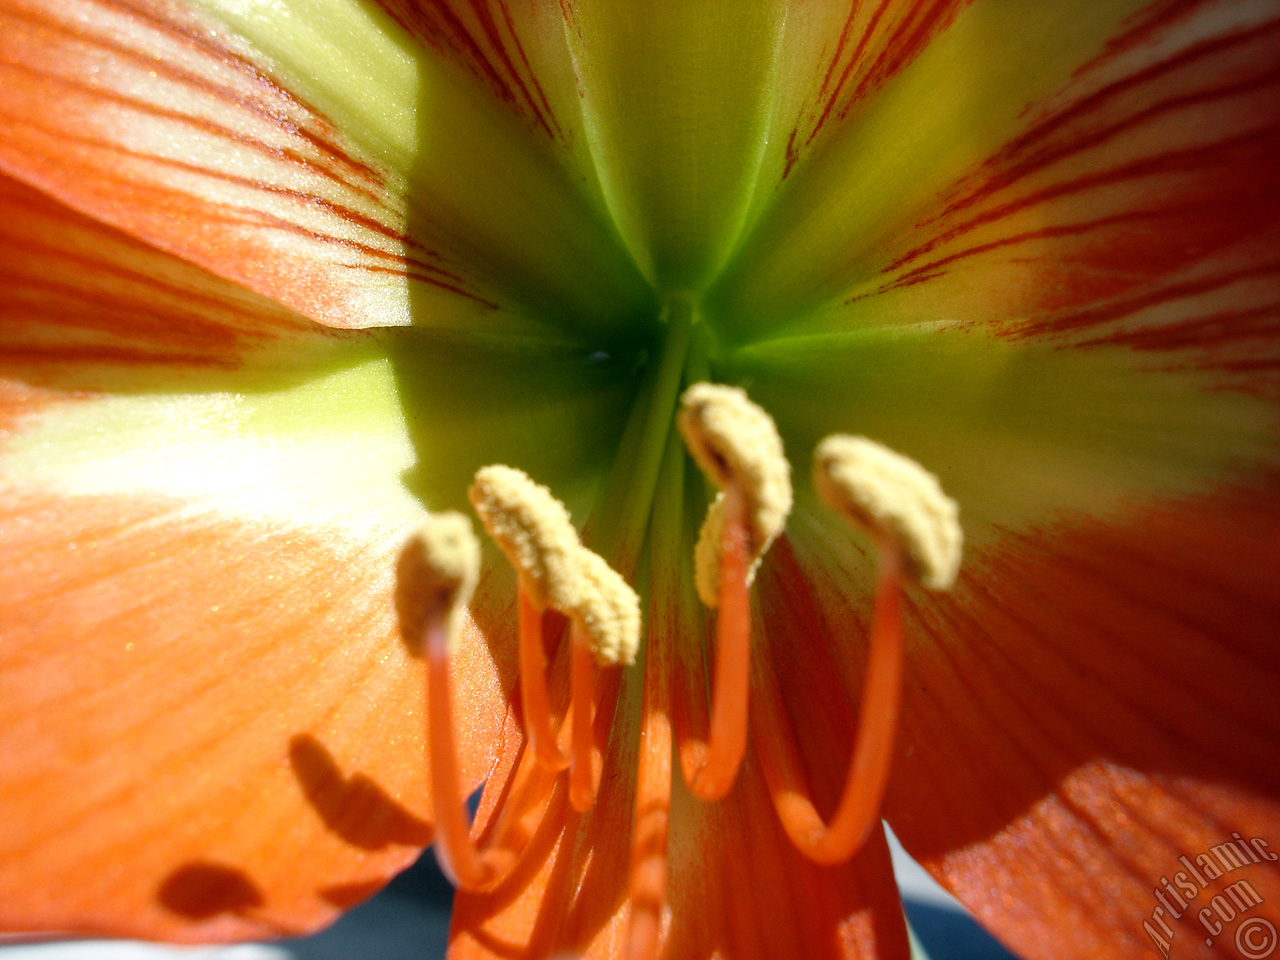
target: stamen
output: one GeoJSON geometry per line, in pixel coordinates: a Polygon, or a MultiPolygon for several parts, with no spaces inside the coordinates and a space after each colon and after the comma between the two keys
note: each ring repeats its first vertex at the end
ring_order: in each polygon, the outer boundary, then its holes
{"type": "MultiPolygon", "coordinates": [[[[663,929],[667,911],[668,842],[672,792],[672,666],[677,655],[674,645],[678,637],[689,638],[696,612],[680,602],[687,587],[685,564],[680,556],[678,543],[669,538],[655,546],[650,556],[650,586],[655,600],[649,640],[646,644],[631,847],[627,960],[657,960],[662,950],[663,929]]],[[[683,452],[672,437],[664,454],[663,477],[667,480],[654,504],[654,528],[660,530],[680,529],[683,518],[683,452]]]]}
{"type": "Polygon", "coordinates": [[[581,624],[585,640],[597,663],[602,666],[633,663],[639,647],[641,631],[641,618],[639,597],[622,576],[600,556],[585,548],[581,548],[576,571],[577,581],[574,586],[575,598],[567,614],[581,624]]]}
{"type": "Polygon", "coordinates": [[[594,706],[593,699],[595,674],[590,645],[583,636],[584,631],[579,621],[574,621],[571,628],[572,649],[571,656],[572,760],[570,767],[570,801],[576,812],[585,813],[593,805],[597,786],[593,745],[594,706]]]}
{"type": "Polygon", "coordinates": [[[597,787],[593,744],[593,708],[594,661],[603,666],[634,662],[640,639],[641,616],[638,596],[619,574],[598,555],[583,547],[579,554],[577,597],[570,612],[572,620],[571,700],[573,721],[572,740],[573,755],[570,776],[570,800],[576,810],[583,812],[591,808],[597,787]]]}
{"type": "Polygon", "coordinates": [[[908,573],[930,589],[945,590],[952,584],[958,570],[963,539],[956,502],[945,495],[936,477],[911,459],[864,437],[833,434],[821,442],[814,452],[814,486],[825,504],[853,525],[896,540],[904,549],[908,573]]]}
{"type": "Polygon", "coordinates": [[[427,625],[438,621],[445,620],[445,656],[454,652],[460,625],[458,621],[475,588],[478,578],[480,547],[467,517],[454,511],[430,515],[403,550],[400,572],[403,588],[400,594],[406,602],[401,611],[409,637],[427,641],[427,625]]]}
{"type": "MultiPolygon", "coordinates": [[[[481,852],[472,841],[458,765],[450,698],[449,656],[456,644],[463,609],[475,586],[479,565],[479,545],[466,518],[454,512],[430,516],[406,547],[401,568],[406,628],[423,643],[427,664],[428,765],[430,769],[437,828],[435,851],[443,871],[461,888],[478,892],[492,887],[508,873],[518,859],[519,852],[502,842],[481,852]]],[[[550,783],[535,784],[543,798],[550,795],[550,783]]]]}
{"type": "Polygon", "coordinates": [[[551,770],[560,770],[569,765],[569,757],[561,751],[556,741],[546,683],[546,666],[542,630],[542,613],[547,607],[567,613],[577,598],[579,555],[582,548],[567,511],[545,486],[538,485],[520,470],[501,465],[491,465],[478,470],[468,494],[486,529],[519,573],[519,641],[521,673],[521,697],[524,720],[535,756],[551,770]]]}
{"type": "MultiPolygon", "coordinates": [[[[877,823],[891,765],[899,709],[904,656],[901,622],[901,592],[904,574],[909,571],[926,586],[937,589],[951,585],[957,572],[962,538],[956,504],[942,492],[936,478],[913,461],[863,437],[834,436],[822,441],[815,453],[814,484],[824,502],[856,527],[869,528],[880,550],[879,569],[869,641],[868,662],[860,705],[859,725],[845,786],[831,824],[824,824],[801,787],[794,761],[767,745],[761,752],[762,764],[783,827],[802,853],[821,864],[839,864],[855,855],[877,823]]],[[[770,709],[778,707],[770,697],[770,709]]]]}
{"type": "Polygon", "coordinates": [[[746,748],[749,680],[750,624],[747,554],[747,528],[740,496],[732,488],[724,501],[727,505],[721,558],[718,564],[721,579],[716,630],[717,636],[713,695],[709,738],[705,744],[695,740],[681,745],[682,770],[692,793],[706,802],[722,799],[731,788],[746,748]]]}
{"type": "Polygon", "coordinates": [[[748,589],[761,557],[781,531],[792,504],[790,470],[773,420],[738,388],[702,383],[690,387],[684,395],[678,425],[692,456],[710,479],[722,488],[703,525],[695,552],[696,586],[705,605],[719,607],[712,712],[708,741],[689,740],[680,744],[681,769],[693,794],[706,802],[722,799],[732,786],[746,746],[749,676],[750,621],[748,589]]]}
{"type": "MultiPolygon", "coordinates": [[[[686,643],[698,643],[691,628],[697,622],[696,611],[686,604],[687,564],[676,536],[655,539],[649,558],[649,587],[652,600],[649,641],[645,645],[643,689],[640,706],[640,738],[636,753],[635,810],[631,828],[631,876],[627,891],[631,909],[627,932],[627,960],[657,960],[662,950],[663,928],[671,914],[667,906],[668,835],[671,824],[672,750],[672,690],[677,638],[686,643]]],[[[653,530],[680,531],[684,523],[685,453],[676,436],[668,436],[659,475],[664,480],[653,505],[653,530]]]]}
{"type": "Polygon", "coordinates": [[[625,581],[604,559],[582,546],[565,508],[548,490],[514,468],[494,464],[478,471],[470,491],[471,500],[491,535],[519,572],[521,693],[525,722],[535,757],[552,772],[571,766],[570,795],[575,808],[584,813],[594,801],[595,785],[593,746],[593,658],[603,666],[634,661],[640,638],[639,598],[625,581]],[[571,706],[573,711],[572,758],[558,746],[546,684],[546,665],[542,631],[542,611],[550,607],[571,619],[571,706]]]}
{"type": "MultiPolygon", "coordinates": [[[[900,620],[901,551],[890,542],[882,550],[870,636],[867,668],[860,702],[858,728],[846,781],[831,824],[824,824],[802,784],[802,776],[788,752],[762,744],[761,764],[782,826],[798,849],[815,862],[828,865],[843,863],[856,854],[879,819],[880,809],[890,770],[898,716],[903,660],[903,643],[900,620]]],[[[762,714],[765,724],[773,717],[772,710],[780,706],[768,696],[769,709],[762,714]]]]}
{"type": "MultiPolygon", "coordinates": [[[[654,960],[658,958],[666,897],[668,858],[667,850],[671,800],[671,730],[664,682],[661,690],[653,689],[666,678],[645,676],[643,727],[640,740],[629,888],[630,916],[627,960],[654,960]]],[[[659,667],[654,673],[666,672],[659,667]]]]}
{"type": "MultiPolygon", "coordinates": [[[[678,425],[690,453],[703,471],[723,491],[737,487],[743,497],[748,525],[749,568],[747,586],[752,582],[761,557],[782,530],[792,505],[790,470],[774,421],[765,411],[750,401],[741,388],[698,382],[684,393],[678,425]]],[[[720,581],[718,566],[726,508],[722,494],[712,505],[703,524],[695,552],[696,580],[699,596],[708,607],[717,606],[720,581]]]]}

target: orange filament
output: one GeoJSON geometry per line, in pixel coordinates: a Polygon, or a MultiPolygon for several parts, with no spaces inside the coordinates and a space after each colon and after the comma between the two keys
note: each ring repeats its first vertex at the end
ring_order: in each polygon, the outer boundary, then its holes
{"type": "MultiPolygon", "coordinates": [[[[857,853],[878,821],[890,769],[900,700],[903,665],[903,640],[901,626],[901,590],[904,560],[901,550],[895,543],[881,543],[881,556],[869,642],[868,663],[861,699],[859,724],[845,785],[831,824],[824,824],[805,791],[792,756],[770,743],[762,743],[760,752],[763,770],[782,826],[801,852],[816,862],[829,865],[845,862],[857,853]]],[[[781,722],[779,696],[761,697],[768,705],[761,714],[762,723],[781,722]]]]}
{"type": "Polygon", "coordinates": [[[659,954],[667,887],[668,845],[672,782],[672,728],[670,712],[669,652],[669,634],[663,632],[652,637],[646,654],[642,726],[640,735],[629,887],[630,919],[627,960],[656,960],[659,954]]]}
{"type": "Polygon", "coordinates": [[[710,734],[707,742],[691,740],[681,745],[681,767],[691,792],[701,800],[709,802],[722,799],[732,786],[746,747],[747,729],[750,633],[749,591],[747,583],[748,561],[748,534],[744,497],[731,485],[726,490],[717,615],[717,640],[710,734]]]}
{"type": "MultiPolygon", "coordinates": [[[[436,853],[442,868],[458,888],[474,892],[489,892],[510,877],[532,841],[562,769],[570,765],[570,755],[561,744],[569,730],[562,727],[558,735],[553,729],[546,678],[546,660],[543,644],[542,615],[521,583],[518,605],[522,702],[529,752],[516,769],[510,796],[504,804],[487,848],[477,849],[465,810],[465,795],[458,769],[455,737],[449,703],[448,626],[444,616],[433,617],[426,625],[428,659],[428,751],[437,822],[436,853]]],[[[594,657],[585,632],[575,621],[571,628],[572,763],[569,784],[570,800],[581,813],[593,806],[598,778],[594,745],[594,657]]]]}
{"type": "Polygon", "coordinates": [[[521,695],[524,723],[535,756],[541,764],[554,771],[562,770],[569,765],[569,757],[559,748],[552,726],[552,718],[546,682],[546,664],[542,626],[542,611],[537,608],[521,578],[518,607],[521,695]]]}
{"type": "Polygon", "coordinates": [[[629,890],[630,922],[628,941],[628,960],[654,960],[658,956],[665,902],[668,859],[667,850],[671,797],[671,725],[665,708],[654,708],[649,687],[657,685],[646,682],[646,707],[644,725],[641,737],[629,890]]]}
{"type": "Polygon", "coordinates": [[[571,628],[571,667],[572,755],[569,790],[570,802],[575,810],[582,813],[590,809],[594,802],[596,787],[594,764],[593,733],[594,707],[593,703],[594,671],[593,655],[583,629],[575,620],[571,628]]]}
{"type": "Polygon", "coordinates": [[[435,616],[426,624],[428,753],[437,829],[435,852],[442,869],[458,888],[475,892],[489,891],[510,874],[531,838],[527,814],[542,807],[551,796],[556,777],[536,762],[523,777],[518,772],[511,803],[506,804],[491,845],[480,851],[472,839],[465,805],[466,795],[459,772],[453,718],[450,710],[448,628],[444,616],[435,616]]]}

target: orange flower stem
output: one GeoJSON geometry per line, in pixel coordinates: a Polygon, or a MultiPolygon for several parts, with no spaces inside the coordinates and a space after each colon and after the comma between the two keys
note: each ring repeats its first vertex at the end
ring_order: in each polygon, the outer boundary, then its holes
{"type": "Polygon", "coordinates": [[[586,639],[585,633],[576,621],[571,626],[572,649],[571,672],[572,746],[569,792],[570,801],[574,809],[580,813],[588,811],[594,802],[596,790],[593,749],[594,744],[593,727],[594,716],[593,693],[595,672],[592,653],[586,639]]]}
{"type": "MultiPolygon", "coordinates": [[[[427,671],[428,762],[435,809],[436,829],[435,852],[442,869],[455,885],[465,890],[479,892],[491,889],[513,869],[527,840],[527,831],[518,837],[503,836],[512,832],[500,826],[495,844],[484,850],[478,849],[472,839],[465,806],[466,798],[458,766],[454,727],[450,704],[450,685],[448,643],[448,626],[442,618],[428,624],[426,631],[427,671]]],[[[543,773],[539,764],[536,771],[522,780],[516,792],[520,795],[518,806],[525,809],[544,803],[551,795],[555,777],[543,773]]]]}
{"type": "Polygon", "coordinates": [[[831,823],[825,826],[808,798],[801,792],[793,761],[780,759],[779,750],[762,750],[763,765],[782,825],[796,846],[810,859],[827,865],[845,862],[857,853],[878,821],[890,770],[900,702],[903,667],[903,640],[901,621],[902,554],[896,544],[881,543],[881,556],[869,642],[868,662],[861,699],[859,723],[851,761],[842,795],[831,823]]]}
{"type": "Polygon", "coordinates": [[[559,749],[553,727],[546,681],[546,662],[542,626],[542,612],[534,603],[522,581],[519,588],[518,613],[521,686],[521,699],[525,729],[531,741],[535,757],[545,766],[554,771],[562,770],[569,765],[569,756],[559,749]]]}
{"type": "Polygon", "coordinates": [[[748,701],[750,641],[749,591],[747,585],[747,528],[744,502],[740,493],[732,487],[726,491],[726,507],[721,556],[717,624],[717,639],[710,733],[707,743],[692,741],[681,746],[682,769],[691,792],[701,800],[710,802],[722,799],[732,786],[746,748],[748,701]]]}

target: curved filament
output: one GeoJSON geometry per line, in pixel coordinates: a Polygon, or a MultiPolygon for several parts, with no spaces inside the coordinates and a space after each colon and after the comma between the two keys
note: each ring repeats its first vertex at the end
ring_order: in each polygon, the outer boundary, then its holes
{"type": "MultiPolygon", "coordinates": [[[[869,642],[868,663],[861,699],[858,730],[843,792],[830,824],[825,824],[808,796],[793,757],[764,737],[760,745],[761,764],[781,823],[794,844],[810,859],[825,865],[845,862],[856,854],[879,821],[881,804],[890,772],[900,699],[903,667],[903,639],[901,627],[901,593],[903,561],[900,549],[892,543],[881,544],[881,556],[869,642]]],[[[770,726],[784,722],[778,693],[772,690],[761,702],[760,723],[770,726]]]]}
{"type": "Polygon", "coordinates": [[[542,612],[534,603],[522,580],[519,590],[518,610],[521,699],[525,729],[531,741],[534,754],[538,761],[552,771],[562,770],[569,765],[569,756],[559,748],[553,728],[546,678],[547,669],[542,630],[542,612]]]}
{"type": "MultiPolygon", "coordinates": [[[[483,850],[478,849],[471,837],[465,794],[459,774],[454,727],[450,704],[447,626],[442,619],[426,627],[427,676],[428,756],[436,819],[435,853],[442,869],[459,888],[477,892],[491,889],[513,869],[519,858],[525,839],[499,835],[494,844],[483,850]]],[[[553,779],[548,776],[524,785],[525,802],[544,800],[550,796],[553,779]]]]}
{"type": "Polygon", "coordinates": [[[667,849],[671,800],[671,725],[665,700],[666,690],[653,689],[666,682],[646,677],[644,726],[641,739],[629,885],[630,921],[628,936],[628,960],[655,960],[659,953],[666,896],[668,861],[667,849]]]}
{"type": "Polygon", "coordinates": [[[726,506],[721,555],[717,621],[717,639],[709,741],[689,740],[680,749],[682,771],[692,793],[707,802],[723,799],[732,786],[746,748],[750,641],[749,593],[747,583],[748,561],[748,533],[744,501],[739,492],[731,487],[726,490],[726,506]]]}

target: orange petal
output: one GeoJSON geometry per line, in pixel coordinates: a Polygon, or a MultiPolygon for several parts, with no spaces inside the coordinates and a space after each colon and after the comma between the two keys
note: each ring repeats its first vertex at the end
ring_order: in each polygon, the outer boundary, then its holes
{"type": "Polygon", "coordinates": [[[220,378],[249,366],[271,366],[276,376],[286,377],[285,369],[318,363],[327,349],[352,340],[76,212],[28,186],[0,174],[0,307],[6,320],[0,336],[0,370],[37,384],[79,390],[117,387],[191,389],[203,378],[220,378]]]}
{"type": "Polygon", "coordinates": [[[423,811],[422,773],[410,763],[421,717],[409,716],[394,741],[379,732],[381,713],[414,701],[415,671],[396,647],[385,572],[364,582],[341,573],[348,563],[390,558],[387,551],[326,544],[278,531],[181,516],[172,506],[124,501],[61,502],[33,497],[7,501],[0,524],[9,559],[0,582],[0,612],[6,636],[0,733],[5,761],[0,922],[8,929],[84,930],[196,940],[280,934],[320,925],[406,862],[431,836],[423,811]]]}
{"type": "MultiPolygon", "coordinates": [[[[83,931],[193,941],[272,936],[313,930],[374,891],[432,840],[423,757],[422,672],[400,636],[392,599],[398,540],[340,540],[266,523],[234,522],[182,510],[180,505],[122,499],[8,497],[0,516],[0,535],[8,558],[0,577],[0,615],[5,641],[0,677],[0,747],[5,775],[0,793],[0,927],[11,930],[83,931]]],[[[472,735],[463,775],[473,785],[490,762],[484,755],[502,699],[482,637],[472,630],[459,651],[455,712],[472,735]]]]}
{"type": "MultiPolygon", "coordinates": [[[[400,539],[395,522],[301,527],[270,514],[272,492],[250,486],[232,492],[249,516],[148,490],[156,476],[133,476],[121,462],[120,483],[135,480],[139,493],[56,495],[21,473],[0,477],[0,632],[5,638],[0,659],[0,927],[11,930],[87,931],[197,941],[301,932],[323,924],[377,888],[431,839],[423,751],[421,671],[403,648],[394,611],[394,574],[400,539]]],[[[87,218],[14,181],[0,177],[0,229],[4,282],[0,287],[0,468],[43,418],[56,424],[59,410],[110,404],[95,391],[108,386],[160,398],[175,390],[282,387],[323,367],[336,348],[365,338],[327,329],[87,218]]],[[[474,735],[463,758],[466,781],[478,783],[492,761],[488,740],[505,707],[492,657],[478,632],[461,647],[456,709],[474,735]]],[[[189,473],[218,473],[219,463],[199,461],[203,433],[195,423],[182,428],[179,398],[166,408],[196,452],[189,473]]],[[[78,441],[43,452],[49,470],[77,473],[58,459],[78,441]]]]}
{"type": "Polygon", "coordinates": [[[387,298],[386,277],[412,277],[468,297],[484,300],[424,251],[405,240],[403,215],[389,189],[389,173],[337,133],[329,120],[269,76],[239,42],[205,17],[175,5],[84,0],[57,4],[5,0],[0,8],[0,168],[120,228],[271,297],[320,322],[345,328],[397,323],[394,297],[387,298]]]}
{"type": "MultiPolygon", "coordinates": [[[[909,849],[1023,957],[1131,958],[1155,949],[1141,925],[1159,905],[1153,892],[1188,859],[1240,834],[1247,838],[1280,836],[1276,747],[1280,732],[1273,706],[1280,670],[1273,640],[1280,629],[1280,515],[1273,481],[1261,485],[1130,511],[1110,521],[1068,518],[977,548],[966,560],[959,587],[949,596],[916,595],[907,608],[908,656],[898,755],[885,813],[909,849]]],[[[856,685],[867,610],[849,585],[862,571],[819,568],[832,554],[811,554],[807,543],[799,565],[812,585],[811,634],[847,635],[832,673],[856,685]]],[[[820,745],[828,740],[816,725],[831,721],[794,696],[786,700],[796,722],[812,725],[796,739],[814,776],[827,777],[820,745]]],[[[1267,901],[1280,894],[1279,876],[1270,863],[1242,868],[1223,882],[1247,879],[1267,901]]],[[[1175,955],[1211,955],[1193,912],[1176,930],[1175,955]]],[[[1198,893],[1195,909],[1205,908],[1219,887],[1198,893]]],[[[1230,937],[1225,934],[1213,949],[1229,953],[1230,937]]]]}
{"type": "MultiPolygon", "coordinates": [[[[347,328],[410,325],[536,329],[617,323],[648,296],[601,214],[602,202],[581,171],[592,169],[571,145],[584,139],[565,133],[550,152],[517,109],[515,118],[451,62],[459,51],[429,37],[420,49],[382,10],[356,2],[321,0],[306,9],[211,3],[200,10],[159,0],[5,0],[0,5],[0,169],[104,221],[331,326],[347,328]]],[[[505,53],[530,85],[535,65],[548,90],[579,111],[558,10],[522,24],[505,53]]],[[[448,41],[464,49],[477,27],[470,22],[448,41]]],[[[525,105],[547,101],[531,89],[525,105]]],[[[516,27],[489,24],[505,36],[516,27]]]]}
{"type": "Polygon", "coordinates": [[[949,191],[911,230],[885,246],[879,274],[856,291],[855,310],[867,309],[880,323],[938,319],[986,324],[1002,335],[1183,353],[1187,363],[1256,361],[1273,357],[1266,339],[1275,332],[1276,224],[1280,217],[1280,171],[1274,161],[1280,139],[1280,19],[1271,5],[1199,3],[1173,6],[1117,38],[1054,97],[1027,112],[1022,129],[949,191]]]}
{"type": "MultiPolygon", "coordinates": [[[[1240,836],[1270,838],[1280,829],[1273,692],[1280,684],[1274,639],[1280,626],[1280,521],[1274,481],[1263,485],[1132,511],[1110,522],[1076,518],[977,548],[962,570],[962,583],[951,596],[915,594],[906,616],[910,632],[899,747],[885,813],[910,850],[1023,957],[1155,957],[1143,924],[1161,904],[1153,894],[1200,853],[1240,836]]],[[[784,701],[816,793],[833,802],[841,755],[851,737],[839,688],[858,690],[869,609],[855,584],[871,572],[871,560],[834,552],[802,528],[773,550],[761,573],[771,632],[787,645],[772,665],[779,685],[798,684],[784,701]]],[[[1233,956],[1232,925],[1208,948],[1196,913],[1228,884],[1244,878],[1266,900],[1280,893],[1280,872],[1259,861],[1199,890],[1174,939],[1174,956],[1233,956]]]]}

